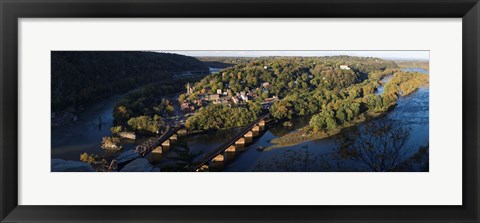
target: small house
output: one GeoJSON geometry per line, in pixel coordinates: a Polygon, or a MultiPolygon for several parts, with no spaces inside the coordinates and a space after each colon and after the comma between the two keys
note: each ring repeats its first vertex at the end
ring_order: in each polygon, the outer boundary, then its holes
{"type": "Polygon", "coordinates": [[[211,94],[213,95],[209,95],[209,100],[214,101],[219,100],[220,99],[220,95],[216,94],[211,94]]]}
{"type": "Polygon", "coordinates": [[[238,98],[234,96],[233,98],[232,96],[232,102],[233,100],[234,104],[238,104],[239,103],[239,99],[238,98]]]}

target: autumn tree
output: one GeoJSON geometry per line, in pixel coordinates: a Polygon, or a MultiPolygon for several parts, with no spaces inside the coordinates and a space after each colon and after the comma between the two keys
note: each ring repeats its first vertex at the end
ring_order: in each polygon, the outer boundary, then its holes
{"type": "Polygon", "coordinates": [[[370,170],[380,172],[389,171],[393,171],[405,158],[406,145],[410,131],[400,123],[391,119],[383,118],[371,122],[365,123],[364,126],[359,127],[354,131],[350,132],[347,137],[347,143],[340,148],[340,152],[344,158],[350,159],[362,162],[367,165],[370,170]]]}

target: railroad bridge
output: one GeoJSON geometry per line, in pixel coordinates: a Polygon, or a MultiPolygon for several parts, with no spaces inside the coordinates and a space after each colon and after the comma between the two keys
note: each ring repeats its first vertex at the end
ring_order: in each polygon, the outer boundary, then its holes
{"type": "MultiPolygon", "coordinates": [[[[265,114],[260,117],[233,137],[227,142],[216,148],[213,152],[206,156],[195,162],[190,169],[190,171],[215,170],[219,168],[223,168],[224,164],[235,157],[240,152],[244,151],[246,145],[252,142],[254,138],[260,135],[265,129],[266,121],[268,121],[270,114],[265,114]]],[[[175,127],[168,127],[166,131],[161,136],[152,138],[135,147],[134,152],[139,155],[128,157],[127,160],[118,165],[124,166],[139,157],[144,157],[150,154],[150,161],[155,162],[160,161],[169,150],[172,144],[176,142],[179,136],[183,136],[187,134],[187,129],[183,124],[175,127]]],[[[109,169],[117,169],[117,161],[115,158],[110,165],[109,169]]]]}
{"type": "Polygon", "coordinates": [[[139,145],[135,148],[135,152],[143,156],[145,156],[151,153],[151,161],[155,162],[160,160],[163,156],[170,148],[172,143],[176,142],[179,136],[187,135],[187,130],[184,125],[180,125],[176,127],[168,127],[164,134],[158,137],[151,138],[139,145]]]}
{"type": "Polygon", "coordinates": [[[229,161],[233,159],[238,153],[245,150],[245,146],[253,141],[253,138],[259,136],[261,132],[265,130],[265,125],[270,115],[269,113],[260,117],[251,124],[243,129],[240,133],[236,134],[232,139],[218,147],[210,154],[204,157],[199,161],[195,162],[190,171],[198,171],[221,168],[223,168],[224,164],[229,161]]]}

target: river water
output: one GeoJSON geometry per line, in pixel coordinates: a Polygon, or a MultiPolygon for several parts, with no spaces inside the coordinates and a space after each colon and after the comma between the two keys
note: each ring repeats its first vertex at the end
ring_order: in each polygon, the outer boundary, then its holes
{"type": "MultiPolygon", "coordinates": [[[[260,151],[259,147],[265,148],[271,145],[270,140],[281,136],[307,125],[310,117],[300,117],[293,120],[293,126],[288,127],[278,124],[271,127],[242,153],[224,167],[224,171],[232,172],[259,171],[303,171],[297,169],[289,169],[291,163],[311,163],[304,171],[369,171],[363,163],[347,160],[342,160],[335,157],[336,149],[343,144],[344,137],[343,133],[327,138],[304,142],[297,145],[260,151]]],[[[78,114],[78,121],[73,124],[57,127],[52,127],[52,142],[51,157],[69,160],[79,160],[80,154],[84,152],[97,154],[108,158],[116,154],[109,153],[100,148],[102,136],[111,136],[110,128],[113,122],[112,112],[116,99],[123,95],[116,95],[93,104],[78,114]]],[[[413,155],[419,147],[428,145],[429,135],[429,90],[428,86],[419,89],[411,94],[398,99],[398,104],[393,110],[383,117],[400,121],[410,129],[410,136],[407,143],[407,156],[413,155]]],[[[232,130],[197,134],[189,136],[180,140],[187,144],[194,154],[198,154],[198,158],[206,154],[228,140],[230,136],[234,135],[239,129],[232,130]]],[[[405,69],[405,71],[428,73],[428,71],[418,68],[405,69]]],[[[125,149],[133,148],[134,144],[126,144],[125,149]]],[[[219,70],[214,68],[210,72],[216,72],[219,70]]],[[[381,86],[377,93],[382,93],[381,86]]]]}
{"type": "MultiPolygon", "coordinates": [[[[304,142],[297,145],[278,148],[267,151],[260,151],[256,149],[260,146],[267,147],[271,145],[270,140],[286,134],[300,127],[308,125],[309,117],[301,117],[294,120],[294,125],[292,130],[281,125],[274,126],[250,146],[232,162],[225,167],[224,171],[240,172],[245,171],[298,171],[298,168],[282,162],[290,162],[309,163],[308,168],[312,171],[370,171],[364,163],[354,161],[338,159],[335,155],[337,150],[344,142],[344,135],[341,133],[331,137],[304,142]]],[[[382,118],[397,120],[410,129],[410,135],[406,145],[406,157],[413,155],[422,146],[427,146],[429,141],[429,89],[427,85],[408,95],[399,98],[395,108],[382,118]]],[[[410,69],[403,69],[404,71],[417,72],[428,74],[427,70],[416,68],[410,69]]]]}
{"type": "MultiPolygon", "coordinates": [[[[85,152],[99,155],[103,157],[108,158],[116,155],[119,152],[113,152],[105,151],[100,147],[103,136],[111,136],[110,128],[112,127],[114,119],[112,115],[113,111],[113,107],[118,99],[129,92],[125,93],[109,97],[85,106],[85,110],[78,112],[78,120],[74,123],[56,127],[52,127],[51,132],[51,157],[61,159],[78,161],[81,154],[85,152]]],[[[126,149],[133,148],[135,145],[131,143],[127,143],[122,146],[126,149]]],[[[210,68],[210,73],[217,72],[221,69],[215,68],[210,68]]],[[[175,108],[179,107],[178,103],[175,103],[175,108]]],[[[177,114],[179,109],[175,109],[177,114]]]]}

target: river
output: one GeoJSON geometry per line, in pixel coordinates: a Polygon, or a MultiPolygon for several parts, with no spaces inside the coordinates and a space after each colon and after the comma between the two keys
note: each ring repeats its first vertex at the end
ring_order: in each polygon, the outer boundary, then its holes
{"type": "MultiPolygon", "coordinates": [[[[304,171],[368,171],[367,167],[361,162],[340,159],[335,156],[336,150],[345,142],[343,133],[327,138],[304,142],[297,145],[261,151],[256,149],[260,147],[264,148],[271,145],[270,140],[284,135],[308,124],[310,117],[300,117],[293,120],[293,126],[287,127],[280,124],[274,125],[265,132],[232,161],[225,166],[224,171],[231,172],[262,171],[300,171],[294,167],[290,169],[292,163],[311,163],[304,171]],[[284,167],[279,169],[278,166],[284,167]]],[[[105,157],[111,157],[115,154],[106,152],[100,148],[102,137],[111,135],[110,129],[113,122],[112,112],[115,101],[124,94],[110,97],[92,104],[78,114],[78,122],[60,127],[52,127],[52,142],[51,157],[69,160],[79,160],[80,154],[84,152],[96,154],[105,157]],[[98,124],[101,119],[101,125],[98,124]]],[[[385,116],[379,119],[385,118],[399,120],[410,129],[410,135],[407,144],[408,149],[406,153],[407,157],[415,154],[419,147],[428,145],[429,135],[429,86],[420,88],[409,95],[399,98],[397,106],[385,116]]],[[[214,133],[202,133],[188,136],[180,140],[188,145],[193,153],[199,158],[226,141],[240,129],[227,130],[214,133]]],[[[417,68],[405,69],[405,71],[420,72],[428,74],[428,71],[417,68]]],[[[125,144],[126,149],[133,148],[134,144],[125,144]]],[[[219,69],[212,68],[211,73],[219,71],[219,69]]],[[[382,93],[382,86],[377,93],[382,93]]],[[[180,106],[175,103],[175,107],[180,106]]]]}
{"type": "MultiPolygon", "coordinates": [[[[294,146],[290,146],[273,149],[269,151],[260,151],[256,149],[260,146],[267,147],[271,145],[270,140],[286,134],[308,124],[309,118],[301,117],[294,119],[292,128],[285,127],[281,125],[277,125],[271,128],[234,160],[225,167],[224,171],[240,172],[247,171],[278,171],[279,166],[282,172],[290,170],[297,171],[297,167],[282,162],[303,163],[307,162],[311,165],[307,167],[313,171],[369,171],[368,167],[362,162],[346,160],[342,160],[335,156],[337,150],[344,142],[344,137],[343,133],[327,138],[309,141],[298,144],[294,146]]],[[[397,106],[385,116],[379,119],[384,118],[398,120],[410,129],[410,135],[406,145],[406,158],[412,155],[417,151],[419,147],[428,145],[429,139],[429,87],[420,87],[420,88],[409,95],[399,98],[397,102],[397,106]]],[[[417,72],[428,74],[428,71],[420,68],[404,69],[404,71],[417,72]]]]}
{"type": "MultiPolygon", "coordinates": [[[[51,158],[55,158],[67,160],[73,160],[78,161],[81,154],[85,152],[98,155],[107,158],[114,156],[119,152],[111,152],[101,149],[101,145],[102,137],[112,135],[110,129],[113,124],[113,107],[118,99],[128,93],[127,91],[126,93],[115,95],[85,106],[85,109],[77,113],[78,119],[76,122],[56,127],[52,127],[51,132],[51,158]]],[[[133,143],[126,143],[123,145],[124,149],[129,149],[135,146],[133,143]]],[[[210,73],[218,72],[220,68],[210,68],[210,73]]],[[[178,116],[179,105],[175,102],[176,113],[178,116]]]]}

